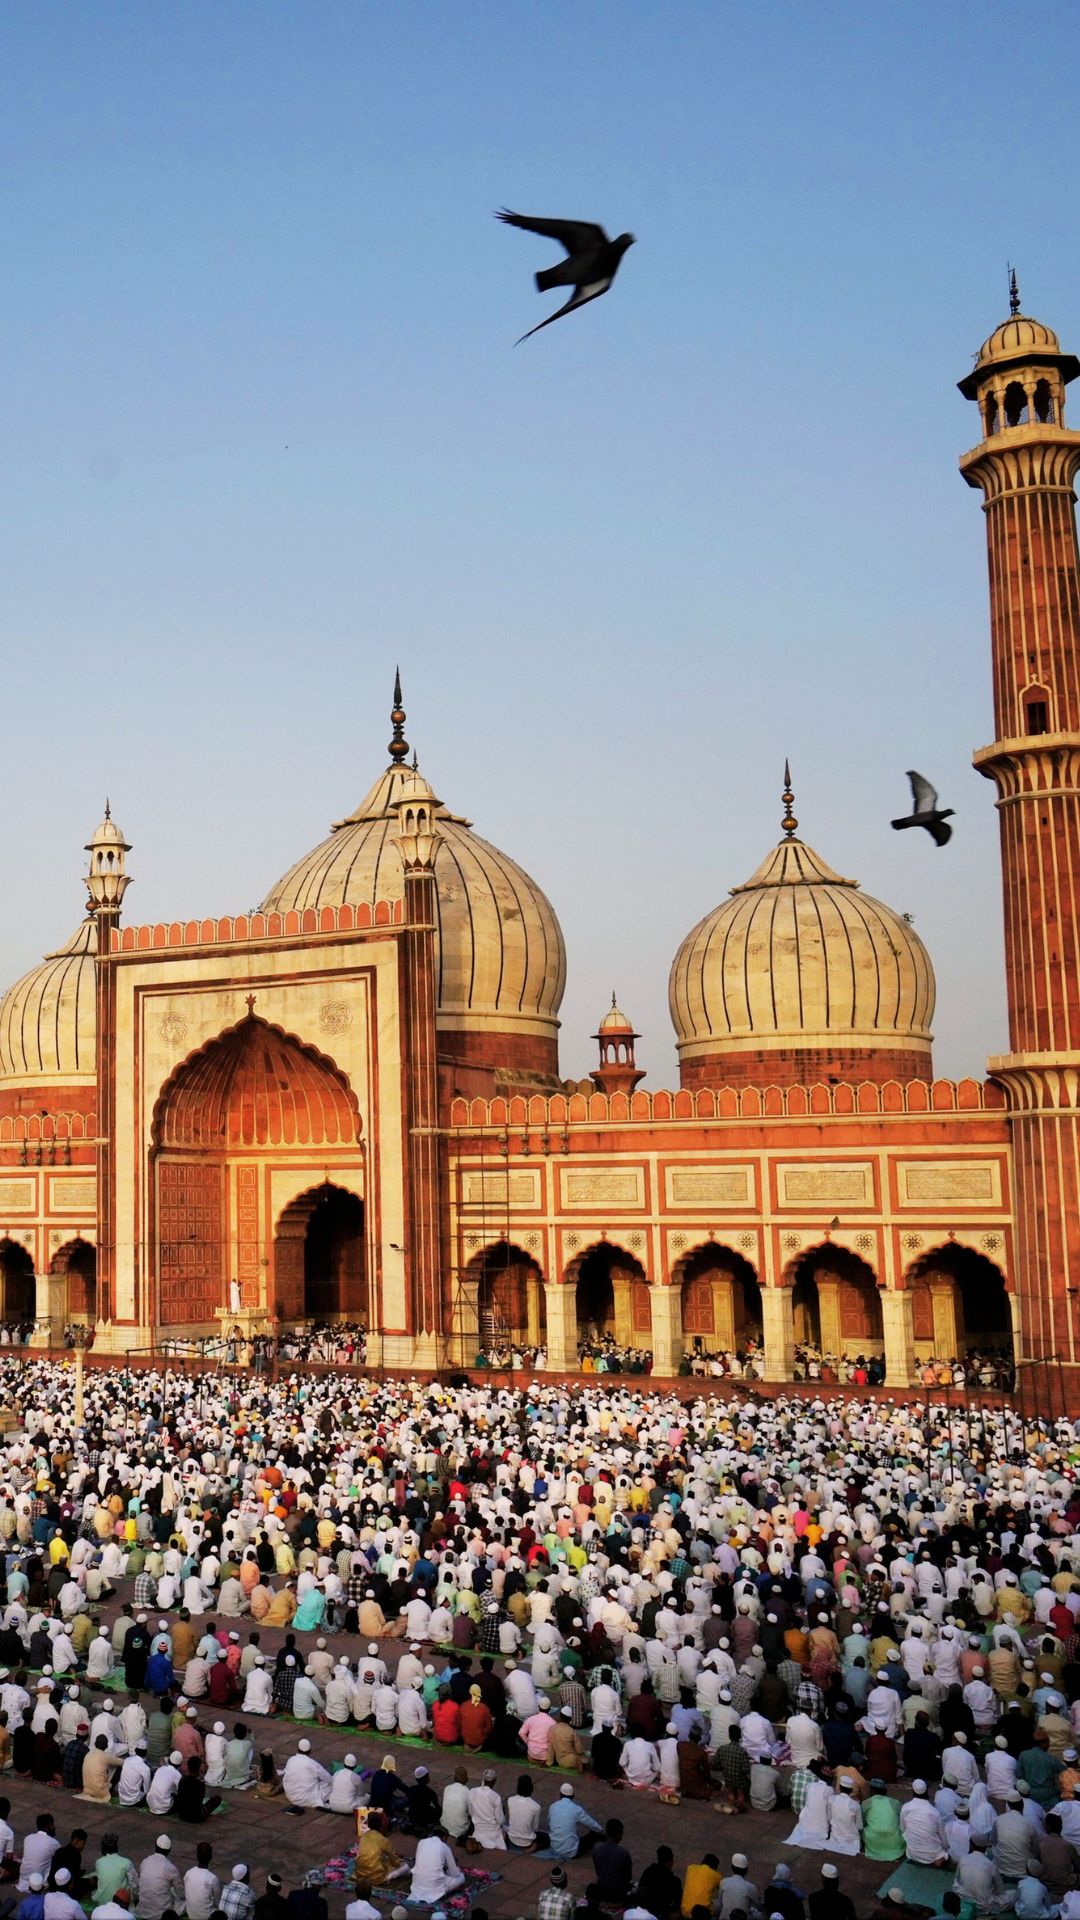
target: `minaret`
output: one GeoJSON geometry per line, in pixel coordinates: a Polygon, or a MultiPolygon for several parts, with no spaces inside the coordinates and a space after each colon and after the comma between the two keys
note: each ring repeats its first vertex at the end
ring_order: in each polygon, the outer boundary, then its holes
{"type": "MultiPolygon", "coordinates": [[[[406,1130],[406,1262],[410,1328],[414,1342],[411,1364],[434,1365],[442,1358],[437,1346],[443,1323],[441,1273],[442,1253],[439,1165],[435,934],[437,920],[434,863],[442,839],[436,816],[441,803],[417,769],[402,768],[402,781],[394,807],[397,818],[396,841],[404,872],[404,926],[401,971],[403,1078],[406,1130]]],[[[398,686],[395,697],[393,756],[399,745],[409,751],[399,731],[404,721],[398,686]]]]}
{"type": "Polygon", "coordinates": [[[645,1075],[644,1069],[636,1069],[634,1044],[639,1035],[619,1008],[613,991],[610,1009],[599,1024],[599,1030],[593,1037],[599,1044],[599,1063],[590,1076],[599,1091],[611,1094],[618,1092],[630,1094],[645,1075]]]}
{"type": "Polygon", "coordinates": [[[1064,352],[1052,330],[1021,313],[1014,273],[1010,282],[1010,316],[986,341],[959,390],[979,405],[984,438],[959,461],[965,480],[984,492],[989,564],[995,741],[974,754],[974,765],[996,786],[1000,825],[1010,1053],[987,1063],[1007,1092],[1012,1140],[1016,1318],[1020,1357],[1080,1366],[1080,1325],[1075,1302],[1080,1279],[1080,570],[1073,485],[1080,463],[1080,434],[1064,426],[1065,388],[1080,372],[1080,359],[1064,352]]]}
{"type": "Polygon", "coordinates": [[[116,1095],[116,1049],[115,968],[112,955],[112,932],[119,925],[122,903],[131,878],[126,871],[126,854],[131,848],[113,819],[107,799],[104,818],[85,847],[90,857],[87,875],[88,907],[97,927],[96,988],[97,1147],[96,1152],[98,1255],[97,1266],[97,1322],[112,1321],[116,1256],[116,1188],[114,1154],[116,1095]]]}

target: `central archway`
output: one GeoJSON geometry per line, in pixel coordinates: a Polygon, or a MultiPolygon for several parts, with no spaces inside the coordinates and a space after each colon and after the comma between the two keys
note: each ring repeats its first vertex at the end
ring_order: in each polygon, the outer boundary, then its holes
{"type": "MultiPolygon", "coordinates": [[[[260,1224],[259,1182],[247,1183],[256,1151],[272,1152],[275,1167],[288,1166],[291,1155],[302,1156],[301,1179],[309,1179],[311,1149],[320,1149],[318,1166],[343,1169],[360,1150],[359,1105],[346,1076],[327,1056],[256,1014],[252,995],[247,1016],[187,1057],[166,1082],[155,1104],[153,1126],[154,1249],[158,1292],[157,1319],[164,1326],[211,1324],[229,1299],[233,1278],[238,1279],[245,1305],[262,1307],[257,1244],[271,1228],[260,1224]],[[247,1273],[236,1274],[238,1240],[230,1231],[233,1192],[243,1179],[247,1215],[247,1273]]],[[[356,1261],[345,1259],[334,1237],[353,1238],[352,1223],[324,1221],[329,1238],[314,1242],[307,1274],[304,1245],[312,1202],[290,1225],[284,1270],[290,1319],[304,1316],[307,1289],[325,1312],[331,1299],[356,1295],[356,1261]]]]}
{"type": "Polygon", "coordinates": [[[36,1291],[33,1259],[27,1249],[11,1239],[0,1240],[0,1279],[2,1283],[2,1307],[0,1315],[5,1321],[25,1324],[34,1320],[36,1312],[36,1291]]]}
{"type": "Polygon", "coordinates": [[[279,1218],[274,1243],[274,1290],[276,1315],[281,1320],[343,1320],[368,1324],[364,1204],[357,1195],[328,1181],[293,1200],[279,1218]]]}

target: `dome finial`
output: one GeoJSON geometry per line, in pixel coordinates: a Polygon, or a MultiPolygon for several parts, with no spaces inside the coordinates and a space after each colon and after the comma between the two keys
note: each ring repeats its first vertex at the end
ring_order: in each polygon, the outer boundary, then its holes
{"type": "Polygon", "coordinates": [[[400,670],[396,669],[391,719],[393,735],[389,748],[392,763],[399,765],[407,759],[410,749],[403,732],[406,715],[402,702],[400,670]]]}
{"type": "Polygon", "coordinates": [[[785,759],[784,780],[784,790],[782,794],[782,801],[785,811],[781,824],[783,830],[789,839],[794,836],[799,824],[792,811],[794,800],[794,796],[791,785],[789,762],[785,759]]]}
{"type": "Polygon", "coordinates": [[[1016,270],[1011,264],[1008,263],[1010,313],[1013,317],[1019,315],[1021,311],[1021,305],[1016,270]]]}

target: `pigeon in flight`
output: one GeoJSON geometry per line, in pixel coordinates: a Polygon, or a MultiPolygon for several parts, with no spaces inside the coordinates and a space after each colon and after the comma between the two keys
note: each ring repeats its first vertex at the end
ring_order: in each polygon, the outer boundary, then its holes
{"type": "Polygon", "coordinates": [[[923,776],[914,770],[909,770],[907,774],[912,789],[913,811],[909,816],[895,819],[891,822],[893,829],[900,830],[915,827],[925,827],[939,847],[944,846],[952,836],[952,829],[946,822],[955,813],[952,808],[939,809],[937,792],[923,776]]]}
{"type": "Polygon", "coordinates": [[[509,225],[559,241],[569,257],[554,267],[538,272],[535,277],[538,291],[546,292],[556,287],[573,287],[573,293],[567,302],[517,341],[515,346],[559,318],[605,293],[611,286],[623,255],[634,242],[635,236],[626,232],[611,241],[601,226],[586,222],[525,216],[503,209],[495,216],[509,225]]]}

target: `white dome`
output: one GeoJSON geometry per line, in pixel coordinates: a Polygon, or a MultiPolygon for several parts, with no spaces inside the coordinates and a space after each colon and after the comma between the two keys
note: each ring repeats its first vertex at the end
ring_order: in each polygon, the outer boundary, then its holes
{"type": "Polygon", "coordinates": [[[93,1078],[96,1068],[96,974],[97,928],[94,918],[85,918],[68,941],[13,985],[0,1002],[0,1076],[9,1079],[48,1076],[93,1078]]]}

